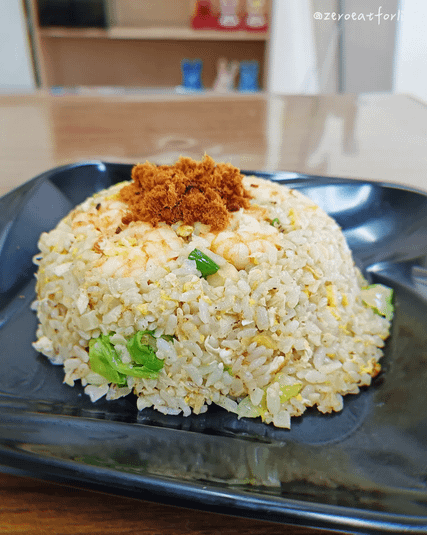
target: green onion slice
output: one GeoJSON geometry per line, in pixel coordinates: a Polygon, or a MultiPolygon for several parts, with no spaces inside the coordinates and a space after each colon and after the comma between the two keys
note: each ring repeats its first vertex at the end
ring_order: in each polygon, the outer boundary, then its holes
{"type": "Polygon", "coordinates": [[[189,254],[188,258],[195,261],[197,269],[199,270],[204,278],[215,273],[219,270],[219,266],[210,258],[198,249],[196,248],[189,254]]]}
{"type": "Polygon", "coordinates": [[[392,301],[393,297],[393,290],[390,288],[381,284],[373,284],[361,289],[363,303],[371,308],[372,308],[375,313],[384,317],[389,321],[393,320],[394,308],[392,301]]]}

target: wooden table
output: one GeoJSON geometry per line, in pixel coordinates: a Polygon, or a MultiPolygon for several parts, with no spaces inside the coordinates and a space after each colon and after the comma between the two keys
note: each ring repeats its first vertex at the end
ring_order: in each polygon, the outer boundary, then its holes
{"type": "MultiPolygon", "coordinates": [[[[427,190],[427,108],[425,104],[403,95],[286,96],[246,95],[216,96],[149,96],[137,95],[85,96],[36,94],[30,96],[0,96],[0,195],[52,167],[82,160],[96,159],[133,163],[147,159],[159,163],[172,163],[182,154],[201,159],[205,151],[218,161],[228,161],[246,170],[284,170],[323,175],[390,181],[427,190]]],[[[0,477],[0,533],[100,533],[242,534],[246,533],[307,535],[325,532],[302,527],[282,526],[276,524],[195,511],[98,493],[4,473],[0,477]]]]}
{"type": "Polygon", "coordinates": [[[243,170],[284,170],[323,175],[390,181],[423,188],[427,187],[427,105],[406,96],[362,95],[269,97],[265,95],[205,96],[109,96],[53,96],[39,94],[31,96],[0,96],[0,195],[53,166],[89,159],[134,163],[147,160],[170,164],[183,154],[199,159],[206,152],[219,161],[229,161],[243,170]]]}

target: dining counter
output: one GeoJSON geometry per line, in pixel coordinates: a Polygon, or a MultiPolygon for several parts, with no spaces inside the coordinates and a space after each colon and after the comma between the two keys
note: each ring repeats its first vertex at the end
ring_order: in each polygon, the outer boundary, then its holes
{"type": "MultiPolygon", "coordinates": [[[[149,161],[161,164],[172,164],[181,154],[200,159],[206,152],[217,161],[230,162],[243,170],[288,171],[320,176],[353,178],[395,183],[427,191],[427,105],[410,96],[384,94],[304,96],[286,96],[259,94],[193,94],[176,95],[124,94],[49,94],[41,92],[31,95],[0,95],[0,196],[49,169],[77,162],[95,160],[130,163],[149,161]]],[[[101,492],[78,485],[29,477],[25,472],[0,466],[0,533],[123,534],[127,533],[187,535],[214,534],[228,535],[261,534],[314,535],[327,532],[311,527],[278,524],[273,522],[234,517],[212,511],[208,512],[154,502],[101,492]]]]}

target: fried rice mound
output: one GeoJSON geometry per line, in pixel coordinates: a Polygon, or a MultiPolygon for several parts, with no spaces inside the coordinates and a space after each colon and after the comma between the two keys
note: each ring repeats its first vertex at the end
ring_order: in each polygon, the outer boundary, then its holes
{"type": "MultiPolygon", "coordinates": [[[[181,209],[172,220],[139,220],[126,198],[135,182],[119,183],[92,196],[78,206],[51,231],[41,235],[35,262],[38,266],[35,303],[39,324],[34,347],[55,363],[64,367],[64,382],[72,387],[79,380],[94,403],[103,396],[112,401],[134,392],[139,410],[149,407],[168,415],[203,413],[213,403],[242,417],[257,418],[281,428],[290,428],[292,417],[302,415],[308,407],[316,406],[322,413],[342,410],[344,395],[357,393],[379,372],[384,342],[389,333],[390,323],[362,301],[362,288],[367,285],[353,261],[352,255],[339,225],[308,198],[297,191],[257,177],[240,175],[241,190],[237,182],[233,187],[234,200],[220,228],[203,219],[198,210],[197,221],[189,220],[181,209]]],[[[181,190],[201,199],[196,176],[181,190]]],[[[216,187],[210,195],[217,200],[226,194],[216,187]]],[[[175,207],[187,201],[174,199],[175,207]]],[[[143,172],[150,174],[154,169],[148,166],[143,172]]],[[[216,174],[210,160],[206,165],[216,174]]]]}

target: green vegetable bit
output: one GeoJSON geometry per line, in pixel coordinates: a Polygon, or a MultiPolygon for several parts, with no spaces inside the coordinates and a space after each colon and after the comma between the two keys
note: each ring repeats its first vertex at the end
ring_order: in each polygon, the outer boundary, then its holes
{"type": "Polygon", "coordinates": [[[394,312],[394,307],[392,303],[393,295],[393,290],[390,288],[381,284],[373,284],[362,289],[362,300],[364,304],[372,308],[375,313],[384,317],[389,321],[392,320],[394,312]]]}
{"type": "Polygon", "coordinates": [[[175,339],[177,338],[173,335],[163,335],[160,337],[167,341],[171,342],[175,339]]]}
{"type": "MultiPolygon", "coordinates": [[[[261,416],[263,411],[263,407],[254,406],[251,401],[249,395],[240,401],[237,408],[237,413],[239,417],[243,417],[254,418],[261,416]]],[[[265,413],[265,408],[264,411],[265,413]]]]}
{"type": "Polygon", "coordinates": [[[118,371],[114,363],[118,360],[118,355],[110,341],[108,335],[101,335],[99,338],[89,340],[89,355],[91,370],[104,377],[110,382],[114,383],[120,386],[126,386],[126,376],[118,371]]]}
{"type": "MultiPolygon", "coordinates": [[[[267,409],[267,404],[266,399],[268,386],[263,388],[264,392],[259,406],[254,406],[251,401],[249,396],[242,399],[238,405],[237,410],[238,417],[246,417],[255,418],[259,416],[264,420],[267,409]]],[[[299,394],[302,388],[302,384],[299,383],[291,385],[285,385],[280,387],[280,402],[285,403],[299,394]]]]}
{"type": "Polygon", "coordinates": [[[133,362],[143,366],[152,371],[156,372],[163,368],[164,362],[157,358],[155,352],[157,348],[155,344],[155,339],[151,331],[138,331],[130,340],[127,344],[127,347],[133,362]]]}
{"type": "Polygon", "coordinates": [[[188,258],[195,261],[197,269],[199,270],[204,278],[215,273],[219,270],[219,266],[210,258],[202,252],[196,248],[189,254],[188,258]]]}
{"type": "Polygon", "coordinates": [[[234,376],[234,374],[232,370],[232,366],[228,365],[224,365],[224,371],[226,371],[229,375],[234,376]]]}
{"type": "Polygon", "coordinates": [[[298,384],[280,386],[282,387],[280,389],[281,393],[280,398],[281,403],[285,403],[298,395],[302,388],[302,384],[296,383],[298,384]]]}
{"type": "Polygon", "coordinates": [[[280,224],[280,222],[278,218],[274,218],[271,222],[270,224],[271,226],[275,226],[279,224],[280,224]]]}
{"type": "Polygon", "coordinates": [[[156,341],[152,331],[139,331],[127,342],[127,347],[132,360],[132,363],[124,363],[121,359],[118,352],[110,341],[110,335],[100,335],[98,338],[89,340],[89,354],[90,366],[93,371],[104,377],[110,382],[117,384],[119,386],[125,386],[127,383],[126,377],[130,376],[138,378],[157,379],[160,370],[164,367],[164,362],[156,357],[156,341]]]}

